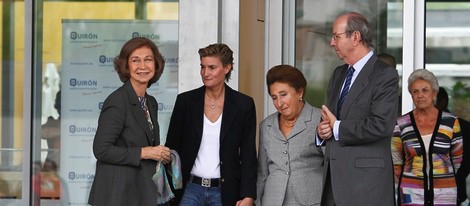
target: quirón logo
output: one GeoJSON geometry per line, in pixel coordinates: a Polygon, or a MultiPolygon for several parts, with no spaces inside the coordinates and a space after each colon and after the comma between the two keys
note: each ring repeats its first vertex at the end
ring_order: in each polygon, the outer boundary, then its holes
{"type": "Polygon", "coordinates": [[[98,81],[96,80],[79,80],[75,78],[71,78],[69,81],[70,86],[74,87],[81,86],[96,86],[98,85],[98,81]]]}
{"type": "Polygon", "coordinates": [[[166,105],[162,103],[158,103],[158,111],[169,111],[173,110],[174,105],[168,105],[168,104],[166,105]]]}
{"type": "Polygon", "coordinates": [[[113,63],[115,58],[116,57],[109,57],[105,55],[100,55],[99,58],[99,63],[104,64],[109,63],[113,63]]]}
{"type": "Polygon", "coordinates": [[[72,134],[92,134],[96,133],[97,128],[95,127],[88,126],[84,126],[70,125],[69,128],[69,133],[72,134]]]}
{"type": "Polygon", "coordinates": [[[144,34],[137,32],[133,32],[132,34],[132,38],[139,37],[143,37],[153,40],[158,40],[160,39],[160,35],[158,34],[144,34]]]}
{"type": "Polygon", "coordinates": [[[72,171],[68,173],[68,179],[74,181],[87,180],[85,181],[93,180],[95,175],[91,173],[79,173],[72,171]]]}
{"type": "Polygon", "coordinates": [[[98,39],[98,34],[92,33],[83,33],[71,32],[70,35],[70,39],[75,40],[83,40],[98,39]]]}

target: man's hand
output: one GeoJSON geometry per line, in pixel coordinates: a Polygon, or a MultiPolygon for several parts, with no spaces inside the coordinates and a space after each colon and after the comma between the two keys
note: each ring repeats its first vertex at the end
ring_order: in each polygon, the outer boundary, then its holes
{"type": "Polygon", "coordinates": [[[327,106],[323,105],[322,106],[322,117],[323,119],[327,119],[329,120],[329,124],[330,128],[333,128],[333,126],[337,119],[333,113],[329,110],[327,106]]]}
{"type": "Polygon", "coordinates": [[[324,140],[327,140],[331,138],[332,134],[332,130],[334,123],[337,119],[325,105],[322,105],[322,120],[318,126],[317,127],[317,132],[320,138],[324,140]]]}
{"type": "Polygon", "coordinates": [[[329,125],[329,121],[327,120],[322,120],[318,126],[317,127],[317,131],[318,135],[321,139],[326,140],[330,139],[332,135],[332,130],[330,126],[329,125]]]}

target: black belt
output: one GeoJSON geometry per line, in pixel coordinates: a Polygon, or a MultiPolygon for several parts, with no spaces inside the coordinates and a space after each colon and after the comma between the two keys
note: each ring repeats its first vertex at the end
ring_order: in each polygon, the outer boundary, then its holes
{"type": "Polygon", "coordinates": [[[190,182],[196,184],[200,185],[204,187],[219,187],[220,185],[220,178],[210,179],[212,178],[203,178],[196,176],[191,175],[190,180],[190,182]]]}

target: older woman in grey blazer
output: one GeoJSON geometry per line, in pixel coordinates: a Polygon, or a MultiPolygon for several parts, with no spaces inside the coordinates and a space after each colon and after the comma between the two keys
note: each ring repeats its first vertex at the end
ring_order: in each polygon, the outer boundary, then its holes
{"type": "Polygon", "coordinates": [[[98,122],[98,126],[93,143],[93,152],[97,160],[95,176],[89,195],[88,204],[96,206],[127,206],[131,205],[146,206],[156,206],[158,189],[152,177],[156,172],[157,161],[165,163],[170,161],[170,149],[160,145],[159,136],[159,129],[157,113],[157,102],[155,98],[147,93],[147,89],[160,78],[164,68],[164,59],[155,43],[149,39],[142,37],[136,37],[126,42],[121,49],[120,54],[114,59],[115,69],[121,80],[124,84],[109,95],[104,102],[98,122]]]}
{"type": "Polygon", "coordinates": [[[277,111],[266,118],[260,124],[260,145],[258,158],[257,205],[267,205],[271,206],[280,205],[320,205],[322,190],[323,152],[321,147],[317,147],[315,143],[315,129],[321,117],[321,110],[312,106],[303,100],[306,87],[306,80],[302,73],[296,68],[288,65],[278,65],[269,70],[266,77],[269,94],[277,111]]]}

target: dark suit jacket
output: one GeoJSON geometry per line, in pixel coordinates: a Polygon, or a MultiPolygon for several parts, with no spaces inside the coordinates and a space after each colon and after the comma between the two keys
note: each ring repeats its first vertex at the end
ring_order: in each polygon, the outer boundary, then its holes
{"type": "Polygon", "coordinates": [[[88,203],[92,205],[113,205],[111,206],[121,205],[125,206],[132,205],[137,205],[141,206],[145,205],[154,206],[157,204],[157,187],[151,178],[156,173],[156,161],[150,160],[140,160],[141,147],[159,145],[159,128],[157,120],[157,103],[155,98],[146,94],[148,101],[148,105],[154,127],[153,134],[150,129],[137,96],[129,81],[127,81],[124,85],[109,95],[105,101],[99,118],[97,131],[93,143],[93,150],[94,154],[97,159],[95,178],[90,193],[88,203]]]}
{"type": "Polygon", "coordinates": [[[459,122],[461,127],[462,137],[464,147],[463,150],[464,151],[463,155],[463,159],[456,175],[457,186],[458,190],[458,202],[459,204],[467,199],[466,186],[466,177],[469,175],[470,171],[470,151],[470,138],[470,122],[464,119],[460,118],[459,117],[459,122]]]}
{"type": "MultiPolygon", "coordinates": [[[[223,205],[232,206],[239,200],[245,197],[249,197],[256,198],[256,182],[257,168],[256,145],[256,115],[254,102],[252,98],[236,91],[225,85],[225,98],[220,135],[220,147],[219,151],[220,161],[220,168],[222,184],[221,188],[223,205]]],[[[177,205],[182,196],[182,193],[189,179],[191,170],[193,166],[198,153],[201,142],[203,126],[204,104],[205,86],[178,95],[171,118],[166,142],[166,146],[177,151],[180,156],[184,188],[175,192],[176,197],[173,203],[177,205]]]]}
{"type": "MultiPolygon", "coordinates": [[[[337,205],[349,205],[353,206],[374,205],[388,206],[394,204],[393,173],[391,154],[391,137],[396,119],[398,94],[398,76],[396,70],[379,61],[376,56],[372,55],[355,80],[343,104],[341,111],[339,133],[339,141],[335,141],[333,137],[326,142],[325,169],[329,168],[334,198],[337,205]]],[[[348,65],[343,65],[336,68],[330,80],[327,93],[327,107],[335,114],[342,84],[345,78],[348,65]]]]}

